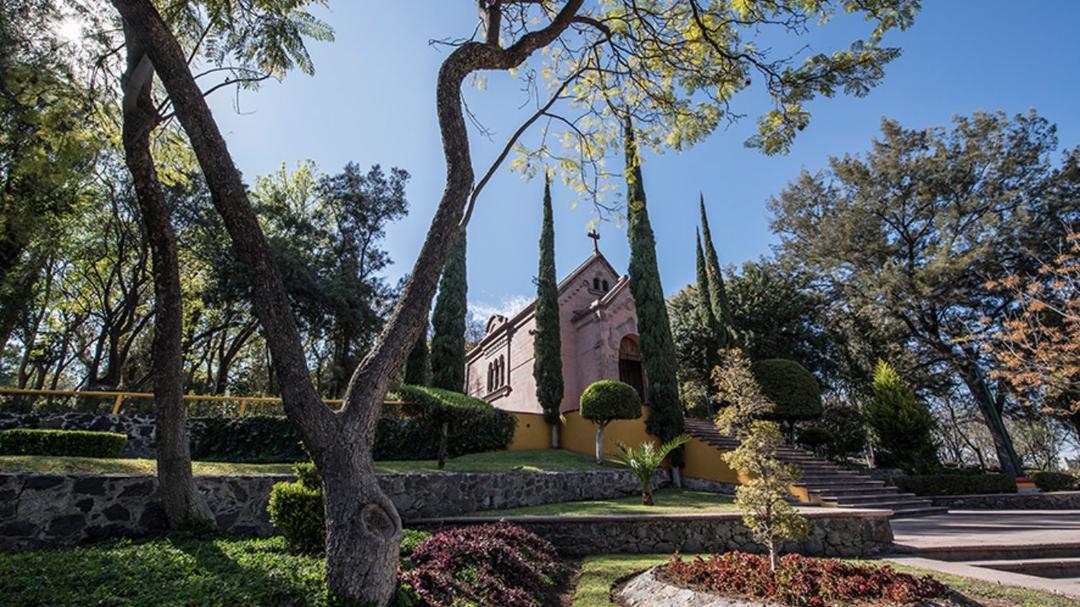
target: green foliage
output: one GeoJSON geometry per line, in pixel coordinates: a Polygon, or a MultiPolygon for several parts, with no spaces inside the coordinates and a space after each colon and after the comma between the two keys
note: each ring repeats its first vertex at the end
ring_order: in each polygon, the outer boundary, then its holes
{"type": "Polygon", "coordinates": [[[202,533],[184,532],[144,541],[122,540],[54,550],[42,550],[0,554],[0,587],[5,604],[26,607],[78,607],[87,605],[245,607],[267,606],[322,607],[328,606],[323,559],[315,556],[289,554],[283,538],[240,538],[202,533]]]}
{"type": "Polygon", "coordinates": [[[190,426],[191,451],[193,459],[258,463],[293,462],[307,459],[307,454],[304,450],[299,435],[285,416],[250,415],[242,417],[216,417],[192,418],[190,426]]]}
{"type": "Polygon", "coordinates": [[[616,460],[628,467],[640,482],[642,489],[642,504],[647,505],[653,505],[652,482],[655,473],[666,458],[690,440],[690,435],[680,435],[657,447],[654,442],[650,441],[642,444],[636,449],[631,447],[620,441],[617,445],[616,460]]]}
{"type": "Polygon", "coordinates": [[[1037,487],[1043,491],[1071,491],[1080,488],[1080,479],[1070,473],[1062,472],[1039,471],[1030,475],[1037,487]]]}
{"type": "Polygon", "coordinates": [[[799,444],[831,459],[840,460],[846,457],[862,453],[866,447],[867,432],[866,419],[856,407],[838,403],[825,406],[821,418],[799,428],[798,433],[799,444]]]}
{"type": "Polygon", "coordinates": [[[925,496],[1012,493],[1016,493],[1017,489],[1014,478],[1003,474],[980,473],[978,474],[949,474],[915,475],[899,477],[894,480],[895,485],[903,491],[925,496]]]}
{"type": "MultiPolygon", "coordinates": [[[[435,439],[429,445],[437,446],[440,426],[444,423],[449,423],[449,456],[454,457],[470,453],[505,449],[512,439],[516,428],[516,418],[510,413],[493,407],[485,402],[460,393],[436,388],[404,385],[398,388],[398,395],[405,403],[402,410],[435,439]]],[[[423,449],[427,445],[417,445],[423,449]]]]}
{"type": "Polygon", "coordinates": [[[667,302],[668,313],[676,356],[677,371],[684,402],[695,398],[687,392],[705,392],[710,384],[710,375],[718,360],[718,351],[714,350],[715,342],[712,331],[707,324],[708,319],[703,317],[702,310],[709,312],[700,299],[702,292],[696,285],[689,285],[670,297],[667,302]]]}
{"type": "Polygon", "coordinates": [[[731,326],[732,320],[728,297],[720,264],[713,242],[704,205],[703,194],[699,201],[702,235],[704,242],[703,258],[699,265],[705,266],[698,270],[697,283],[699,291],[704,287],[706,292],[702,298],[703,302],[708,301],[715,324],[714,338],[716,350],[729,347],[731,343],[731,326]],[[704,283],[702,280],[702,268],[704,271],[704,283]]]}
{"type": "Polygon", "coordinates": [[[583,418],[598,422],[606,423],[616,419],[635,419],[641,416],[642,403],[636,389],[628,384],[613,380],[599,380],[588,386],[580,397],[580,414],[583,418]]]}
{"type": "Polygon", "coordinates": [[[432,387],[461,393],[464,389],[465,357],[465,338],[467,309],[466,234],[461,231],[446,262],[439,283],[439,289],[432,317],[432,323],[434,330],[431,347],[432,387]]]}
{"type": "Polygon", "coordinates": [[[427,338],[427,328],[425,328],[410,351],[406,362],[403,383],[410,385],[415,385],[424,386],[429,384],[431,378],[430,359],[430,353],[427,338]]]}
{"type": "Polygon", "coordinates": [[[321,488],[312,488],[303,482],[275,483],[272,489],[267,507],[271,523],[282,532],[289,550],[298,553],[319,553],[325,548],[325,533],[324,508],[321,488]]]}
{"type": "Polygon", "coordinates": [[[814,376],[804,367],[795,361],[784,359],[766,359],[753,362],[750,368],[756,381],[765,395],[776,407],[763,417],[775,421],[796,421],[814,419],[821,416],[823,411],[820,388],[814,376]]]}
{"type": "MultiPolygon", "coordinates": [[[[675,350],[656,257],[655,240],[648,215],[639,157],[632,124],[628,120],[625,126],[628,234],[630,246],[629,277],[632,296],[635,304],[644,370],[647,378],[647,400],[651,411],[646,421],[646,429],[666,443],[684,432],[683,410],[679,394],[675,350]]],[[[672,464],[681,468],[683,462],[682,450],[677,450],[670,455],[672,464]]]]}
{"type": "MultiPolygon", "coordinates": [[[[726,340],[726,325],[722,326],[715,313],[712,303],[711,281],[701,245],[700,232],[696,236],[696,296],[695,306],[699,323],[704,330],[702,335],[697,336],[697,340],[701,341],[703,346],[700,359],[695,361],[693,366],[704,369],[706,377],[711,369],[715,367],[718,360],[719,351],[726,340]]],[[[675,330],[675,319],[671,317],[673,340],[676,345],[676,355],[679,355],[679,340],[675,330]]],[[[672,312],[669,308],[669,319],[672,312]]]]}
{"type": "Polygon", "coordinates": [[[535,308],[534,352],[533,373],[536,384],[536,396],[543,410],[545,420],[550,424],[559,424],[560,408],[564,393],[564,382],[562,372],[560,314],[558,302],[558,284],[555,264],[553,212],[550,190],[550,178],[546,176],[543,204],[543,221],[540,242],[539,268],[536,281],[537,293],[535,308]]]}
{"type": "Polygon", "coordinates": [[[939,464],[932,434],[935,422],[927,407],[917,398],[913,390],[902,382],[898,373],[884,361],[879,361],[874,374],[872,400],[867,404],[865,414],[867,422],[875,437],[877,444],[895,457],[899,466],[909,471],[924,472],[937,468],[939,464]]]}
{"type": "Polygon", "coordinates": [[[420,543],[432,536],[431,532],[409,529],[403,529],[400,550],[400,557],[407,558],[420,543]]]}
{"type": "Polygon", "coordinates": [[[37,429],[10,429],[0,432],[0,455],[23,455],[66,456],[104,458],[120,458],[127,442],[127,436],[119,433],[71,430],[37,429]]]}

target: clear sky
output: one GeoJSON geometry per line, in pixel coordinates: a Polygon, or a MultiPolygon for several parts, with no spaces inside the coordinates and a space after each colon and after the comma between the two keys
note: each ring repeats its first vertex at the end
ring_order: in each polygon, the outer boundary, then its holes
{"type": "MultiPolygon", "coordinates": [[[[735,126],[717,131],[709,140],[686,152],[645,157],[645,182],[665,291],[671,294],[694,280],[694,244],[698,191],[704,193],[718,252],[726,265],[766,256],[775,240],[769,229],[766,203],[803,169],[823,168],[829,156],[862,152],[877,133],[883,115],[912,128],[946,125],[952,115],[999,109],[1013,115],[1034,108],[1057,126],[1062,149],[1080,145],[1080,34],[1080,2],[1069,0],[1050,2],[926,0],[913,28],[888,35],[887,44],[902,47],[902,56],[887,67],[885,81],[864,98],[837,97],[812,103],[813,120],[786,156],[767,157],[742,145],[754,127],[752,116],[766,108],[760,94],[741,95],[736,109],[752,117],[735,126]]],[[[433,82],[446,51],[428,44],[431,39],[470,36],[476,23],[472,2],[443,0],[388,2],[330,0],[330,11],[319,13],[335,29],[336,42],[310,45],[317,72],[313,78],[292,72],[284,81],[241,96],[237,114],[233,98],[222,94],[211,101],[235,159],[247,179],[304,159],[313,159],[326,172],[337,172],[347,161],[405,168],[413,175],[408,188],[410,215],[389,229],[386,245],[395,263],[388,274],[392,280],[409,271],[441,191],[445,173],[435,115],[433,82]]],[[[485,190],[469,228],[469,300],[479,317],[497,310],[511,312],[534,295],[542,184],[503,169],[485,190]]],[[[496,132],[492,143],[474,133],[472,144],[478,175],[520,121],[522,95],[509,79],[492,76],[485,91],[470,90],[466,97],[485,125],[496,132]]],[[[583,235],[592,216],[590,204],[579,204],[569,191],[557,185],[554,189],[557,265],[561,278],[589,254],[592,242],[583,235]]],[[[865,23],[843,19],[807,41],[816,50],[827,51],[866,33],[865,23]]],[[[629,251],[624,226],[600,224],[601,248],[618,270],[625,271],[629,251]]]]}

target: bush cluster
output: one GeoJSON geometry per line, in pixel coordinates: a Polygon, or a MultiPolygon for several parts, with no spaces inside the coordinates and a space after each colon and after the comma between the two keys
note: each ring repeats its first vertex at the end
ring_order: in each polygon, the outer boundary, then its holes
{"type": "Polygon", "coordinates": [[[126,435],[117,433],[75,430],[39,429],[11,429],[0,432],[0,455],[26,455],[65,456],[103,458],[120,458],[127,442],[126,435]]]}
{"type": "Polygon", "coordinates": [[[503,522],[489,525],[451,529],[439,532],[418,544],[413,550],[400,576],[403,591],[398,604],[431,607],[450,605],[473,605],[477,607],[537,607],[544,603],[544,597],[558,582],[564,572],[553,546],[545,540],[518,527],[503,522]]]}
{"type": "Polygon", "coordinates": [[[516,418],[510,413],[496,408],[485,402],[460,393],[429,387],[402,385],[397,390],[398,397],[404,402],[403,411],[410,418],[407,422],[417,424],[424,437],[423,442],[413,443],[414,448],[425,449],[426,456],[400,459],[428,459],[434,456],[438,446],[441,426],[446,421],[449,425],[448,449],[450,457],[482,452],[505,449],[512,439],[516,428],[516,418]]]}
{"type": "Polygon", "coordinates": [[[737,597],[745,597],[799,607],[821,607],[854,603],[909,604],[945,596],[948,591],[946,587],[929,576],[918,577],[897,572],[888,566],[877,567],[858,565],[832,559],[811,558],[793,554],[783,556],[775,573],[771,572],[768,557],[738,552],[729,552],[704,559],[698,558],[684,562],[678,555],[662,569],[661,575],[676,585],[737,597]]]}
{"type": "Polygon", "coordinates": [[[295,553],[306,554],[323,552],[325,545],[325,533],[324,510],[321,482],[313,464],[294,464],[293,471],[298,480],[294,482],[275,483],[272,488],[267,509],[271,523],[282,532],[289,550],[295,553]]]}
{"type": "Polygon", "coordinates": [[[751,371],[765,396],[774,403],[775,409],[762,417],[774,421],[797,421],[814,419],[822,416],[823,408],[820,387],[815,377],[804,367],[795,361],[786,359],[763,359],[751,363],[751,371]]]}
{"type": "Polygon", "coordinates": [[[628,384],[619,381],[609,380],[600,380],[589,385],[580,397],[580,415],[586,419],[603,422],[618,419],[635,419],[641,417],[642,407],[641,400],[637,390],[628,384]]]}
{"type": "Polygon", "coordinates": [[[895,485],[903,491],[910,492],[923,496],[1010,493],[1016,493],[1015,478],[1002,474],[948,474],[914,475],[895,478],[895,485]]]}
{"type": "Polygon", "coordinates": [[[1065,491],[1074,490],[1080,487],[1080,479],[1068,473],[1062,472],[1057,472],[1039,471],[1031,474],[1031,478],[1035,483],[1037,487],[1043,491],[1065,491]]]}
{"type": "MultiPolygon", "coordinates": [[[[433,459],[437,454],[442,420],[450,420],[448,448],[451,457],[506,448],[512,439],[517,422],[512,414],[497,409],[482,401],[457,393],[429,388],[403,386],[397,396],[406,401],[404,413],[410,418],[397,417],[395,408],[386,407],[376,427],[373,456],[376,461],[433,459]]],[[[191,431],[192,457],[198,460],[262,463],[294,462],[308,459],[299,435],[285,416],[253,416],[232,418],[194,418],[191,431]]]]}

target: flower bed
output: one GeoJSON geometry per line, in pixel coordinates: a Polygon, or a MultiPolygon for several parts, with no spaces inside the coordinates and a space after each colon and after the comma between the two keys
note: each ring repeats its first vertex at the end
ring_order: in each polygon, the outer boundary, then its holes
{"type": "Polygon", "coordinates": [[[730,552],[703,559],[683,560],[677,555],[658,572],[661,579],[673,585],[735,598],[762,600],[795,607],[829,607],[843,605],[902,605],[946,596],[947,587],[928,576],[918,577],[897,572],[888,566],[874,567],[852,564],[837,560],[812,558],[791,554],[782,557],[776,572],[770,571],[768,557],[739,552],[730,552]]]}

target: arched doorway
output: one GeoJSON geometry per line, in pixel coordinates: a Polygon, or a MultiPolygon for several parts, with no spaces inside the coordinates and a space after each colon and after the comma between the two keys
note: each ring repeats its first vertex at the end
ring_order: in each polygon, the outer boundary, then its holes
{"type": "Polygon", "coordinates": [[[642,402],[646,402],[646,396],[644,374],[641,360],[640,347],[637,335],[627,335],[622,338],[619,347],[619,380],[634,387],[641,397],[642,402]]]}

